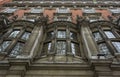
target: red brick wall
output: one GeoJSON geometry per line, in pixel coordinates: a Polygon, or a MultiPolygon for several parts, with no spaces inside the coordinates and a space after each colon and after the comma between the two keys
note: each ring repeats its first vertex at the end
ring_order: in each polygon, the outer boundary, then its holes
{"type": "MultiPolygon", "coordinates": [[[[77,9],[75,10],[71,10],[72,16],[71,16],[74,23],[76,23],[76,17],[77,15],[82,16],[82,10],[80,8],[79,10],[77,9]]],[[[44,16],[47,16],[48,14],[50,22],[52,22],[53,17],[53,13],[54,14],[56,10],[45,10],[44,12],[44,16]]],[[[98,12],[102,13],[102,17],[107,20],[108,20],[107,16],[112,14],[107,10],[95,10],[98,12]]],[[[17,11],[13,14],[18,15],[18,19],[23,18],[21,17],[25,14],[23,13],[30,10],[19,10],[17,11]]],[[[4,3],[12,1],[13,0],[0,0],[0,5],[2,5],[4,3]]]]}
{"type": "Polygon", "coordinates": [[[5,3],[13,1],[11,0],[0,0],[0,5],[4,4],[5,3]]]}

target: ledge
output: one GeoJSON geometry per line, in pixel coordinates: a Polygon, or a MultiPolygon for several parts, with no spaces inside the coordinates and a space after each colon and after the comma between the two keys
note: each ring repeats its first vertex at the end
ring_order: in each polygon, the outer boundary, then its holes
{"type": "Polygon", "coordinates": [[[21,59],[13,58],[9,58],[8,61],[11,65],[25,65],[29,66],[31,63],[31,59],[21,59]]]}
{"type": "Polygon", "coordinates": [[[39,63],[35,63],[31,65],[30,65],[29,69],[37,70],[38,69],[48,69],[46,70],[51,69],[61,69],[62,71],[62,69],[66,70],[73,69],[78,70],[76,69],[81,70],[90,70],[91,69],[90,65],[86,64],[72,63],[41,63],[37,64],[39,63]]]}
{"type": "Polygon", "coordinates": [[[111,59],[91,59],[90,62],[92,65],[101,65],[99,66],[103,65],[103,66],[107,65],[111,65],[113,61],[112,57],[111,59]]]}

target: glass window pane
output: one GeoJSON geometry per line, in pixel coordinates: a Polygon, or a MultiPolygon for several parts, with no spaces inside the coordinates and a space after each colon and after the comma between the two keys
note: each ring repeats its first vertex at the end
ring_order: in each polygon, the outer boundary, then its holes
{"type": "Polygon", "coordinates": [[[43,9],[41,8],[31,8],[30,12],[33,13],[42,13],[43,11],[43,9]]]}
{"type": "Polygon", "coordinates": [[[6,48],[10,45],[11,41],[4,41],[0,46],[0,52],[4,52],[6,48]]]}
{"type": "Polygon", "coordinates": [[[75,39],[76,41],[77,37],[77,34],[73,32],[70,32],[70,39],[75,39]]]}
{"type": "Polygon", "coordinates": [[[65,55],[66,49],[66,42],[60,41],[58,42],[57,43],[57,55],[65,55]]]}
{"type": "Polygon", "coordinates": [[[16,56],[21,54],[24,46],[24,43],[17,43],[13,49],[10,54],[10,57],[16,57],[16,56]]]}
{"type": "Polygon", "coordinates": [[[51,49],[51,43],[48,43],[44,45],[44,51],[47,51],[49,53],[51,49]]]}
{"type": "Polygon", "coordinates": [[[73,53],[75,56],[76,52],[75,54],[76,49],[75,48],[75,44],[73,43],[71,43],[72,55],[73,53]]]}
{"type": "Polygon", "coordinates": [[[47,41],[49,39],[53,39],[54,35],[54,32],[48,32],[47,35],[47,41]]]}
{"type": "Polygon", "coordinates": [[[112,43],[118,52],[120,52],[120,42],[112,42],[112,43]]]}
{"type": "Polygon", "coordinates": [[[115,8],[117,9],[111,9],[109,10],[113,13],[120,13],[120,8],[115,8]]]}
{"type": "Polygon", "coordinates": [[[58,31],[57,34],[57,38],[66,38],[66,31],[58,31]]]}
{"type": "Polygon", "coordinates": [[[51,48],[51,43],[48,43],[48,52],[50,52],[51,48]]]}
{"type": "Polygon", "coordinates": [[[79,46],[77,44],[73,43],[71,43],[71,48],[72,54],[77,55],[81,54],[79,52],[78,54],[79,48],[79,46]]]}
{"type": "Polygon", "coordinates": [[[70,12],[69,8],[57,8],[57,12],[60,13],[69,13],[70,12]]]}
{"type": "Polygon", "coordinates": [[[104,31],[107,37],[110,38],[115,38],[115,37],[111,31],[104,31]]]}
{"type": "Polygon", "coordinates": [[[95,41],[103,40],[102,39],[102,38],[99,32],[97,32],[93,33],[93,34],[95,41]]]}
{"type": "Polygon", "coordinates": [[[26,32],[22,35],[21,39],[27,40],[28,39],[29,39],[31,33],[30,32],[26,32]]]}
{"type": "Polygon", "coordinates": [[[110,54],[109,50],[105,43],[101,43],[100,45],[99,43],[99,50],[101,54],[106,54],[106,55],[110,54]]]}
{"type": "Polygon", "coordinates": [[[7,8],[1,11],[7,13],[12,13],[16,11],[18,9],[14,8],[7,8]]]}
{"type": "Polygon", "coordinates": [[[20,31],[14,31],[8,36],[10,37],[14,37],[14,38],[18,35],[20,31]]]}
{"type": "Polygon", "coordinates": [[[50,41],[49,43],[45,43],[43,47],[43,52],[42,50],[41,56],[43,56],[47,55],[48,52],[48,54],[52,52],[51,49],[51,47],[52,43],[50,41]]]}
{"type": "Polygon", "coordinates": [[[95,13],[96,12],[94,8],[84,8],[83,11],[85,13],[95,13]]]}

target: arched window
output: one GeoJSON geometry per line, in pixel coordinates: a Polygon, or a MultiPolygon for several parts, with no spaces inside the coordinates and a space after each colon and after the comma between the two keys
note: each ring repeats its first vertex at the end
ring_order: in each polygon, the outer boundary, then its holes
{"type": "Polygon", "coordinates": [[[91,26],[92,33],[97,46],[99,51],[98,50],[98,54],[101,54],[105,56],[109,56],[109,58],[111,54],[112,56],[113,51],[110,49],[112,48],[111,45],[112,47],[111,43],[108,43],[114,39],[116,39],[116,37],[113,31],[110,26],[113,24],[110,25],[109,23],[105,22],[101,22],[103,21],[99,22],[95,22],[93,26],[91,26]]]}
{"type": "MultiPolygon", "coordinates": [[[[60,60],[56,62],[58,62],[62,60],[63,60],[63,58],[69,58],[70,56],[73,57],[81,57],[80,46],[79,42],[78,41],[78,33],[76,29],[77,29],[75,25],[74,26],[70,26],[70,24],[65,25],[63,24],[59,25],[61,24],[56,23],[55,25],[49,25],[46,30],[46,34],[45,39],[43,45],[43,49],[40,56],[43,57],[47,56],[46,57],[50,56],[49,57],[51,56],[53,59],[53,60],[57,60],[60,59],[60,60]]],[[[60,21],[63,23],[65,22],[60,21]]],[[[68,61],[66,59],[64,60],[68,61]]]]}
{"type": "MultiPolygon", "coordinates": [[[[22,23],[20,20],[18,24],[21,23],[22,25],[16,25],[18,21],[15,22],[12,24],[13,27],[7,29],[6,33],[4,33],[4,35],[0,40],[1,44],[0,45],[0,54],[6,55],[6,53],[8,57],[17,57],[18,55],[22,55],[24,53],[23,50],[25,46],[25,44],[30,37],[31,33],[33,29],[33,27],[29,27],[23,28],[24,26],[28,26],[26,25],[22,24],[26,22],[22,21],[22,23]],[[15,23],[15,27],[14,25],[15,23]]],[[[27,23],[29,23],[28,21],[27,23]]]]}
{"type": "Polygon", "coordinates": [[[57,30],[56,34],[55,31],[53,31],[47,32],[46,41],[46,42],[49,41],[49,42],[44,44],[44,49],[43,47],[44,52],[43,53],[47,52],[45,53],[52,51],[58,55],[66,55],[67,53],[67,49],[68,50],[71,50],[69,51],[68,52],[72,52],[70,53],[74,55],[79,55],[77,54],[79,51],[79,46],[78,42],[74,43],[71,41],[77,41],[77,33],[69,31],[70,32],[68,32],[64,30],[57,30]],[[67,42],[70,40],[70,43],[67,42]],[[56,39],[53,39],[54,38],[56,39]],[[69,44],[71,45],[68,45],[69,44]]]}

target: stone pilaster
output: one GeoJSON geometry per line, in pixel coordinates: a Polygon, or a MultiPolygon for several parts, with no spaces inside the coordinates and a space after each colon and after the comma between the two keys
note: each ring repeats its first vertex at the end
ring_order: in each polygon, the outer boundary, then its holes
{"type": "Polygon", "coordinates": [[[110,66],[111,66],[112,61],[111,60],[103,59],[98,59],[90,61],[92,62],[92,66],[94,71],[94,77],[113,77],[113,73],[110,66]]]}
{"type": "Polygon", "coordinates": [[[30,62],[30,60],[24,59],[10,59],[9,61],[10,65],[9,69],[6,75],[6,77],[24,77],[24,76],[26,72],[27,66],[29,66],[30,62]]]}
{"type": "Polygon", "coordinates": [[[9,69],[7,74],[6,77],[24,77],[24,76],[26,69],[24,65],[19,65],[21,66],[17,65],[13,66],[13,64],[9,69]]]}

